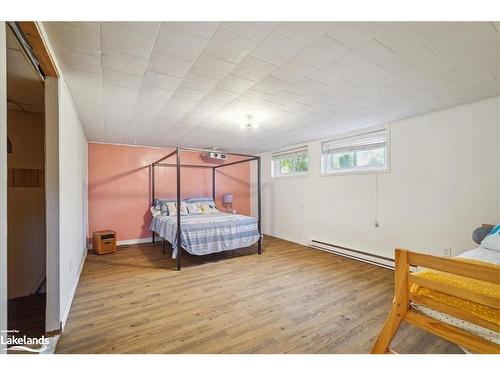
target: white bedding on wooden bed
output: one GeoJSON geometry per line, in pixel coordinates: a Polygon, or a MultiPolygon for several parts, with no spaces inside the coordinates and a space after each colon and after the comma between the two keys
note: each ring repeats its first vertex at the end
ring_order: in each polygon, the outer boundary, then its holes
{"type": "MultiPolygon", "coordinates": [[[[423,305],[411,302],[411,304],[414,309],[432,318],[448,324],[462,329],[477,336],[500,345],[500,334],[494,331],[488,329],[462,320],[448,315],[423,305]]],[[[479,247],[460,254],[457,258],[463,258],[476,260],[496,264],[500,264],[500,252],[479,247]]],[[[467,349],[462,348],[466,353],[467,349]]]]}

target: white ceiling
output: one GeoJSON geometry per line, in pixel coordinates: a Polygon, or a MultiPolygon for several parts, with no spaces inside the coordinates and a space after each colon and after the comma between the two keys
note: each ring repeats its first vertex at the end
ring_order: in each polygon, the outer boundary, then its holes
{"type": "Polygon", "coordinates": [[[499,38],[500,22],[177,22],[45,22],[44,24],[88,137],[92,141],[161,146],[219,147],[231,151],[259,152],[332,135],[339,132],[376,125],[415,115],[495,96],[500,94],[499,38]],[[241,129],[248,115],[252,115],[258,128],[250,130],[241,129]]]}
{"type": "Polygon", "coordinates": [[[8,107],[9,110],[37,113],[44,113],[44,88],[42,80],[22,51],[18,41],[9,27],[6,28],[7,52],[7,85],[8,107]]]}

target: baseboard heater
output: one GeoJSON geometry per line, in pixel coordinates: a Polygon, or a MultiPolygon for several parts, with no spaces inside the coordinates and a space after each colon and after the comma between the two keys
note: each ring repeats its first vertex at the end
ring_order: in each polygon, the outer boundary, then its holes
{"type": "Polygon", "coordinates": [[[394,259],[353,249],[338,245],[312,239],[310,245],[310,246],[316,249],[329,252],[341,256],[386,268],[389,269],[394,270],[394,259]]]}

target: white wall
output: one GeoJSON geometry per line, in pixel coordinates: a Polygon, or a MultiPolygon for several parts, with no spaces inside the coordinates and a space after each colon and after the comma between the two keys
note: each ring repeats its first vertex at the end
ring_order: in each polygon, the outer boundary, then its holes
{"type": "MultiPolygon", "coordinates": [[[[52,104],[50,110],[46,110],[47,121],[55,125],[47,135],[47,142],[51,142],[51,147],[47,144],[47,163],[51,162],[52,168],[46,167],[47,189],[50,183],[55,184],[51,189],[52,195],[47,196],[47,210],[49,215],[47,219],[47,266],[52,269],[51,275],[47,277],[47,318],[46,327],[54,327],[55,320],[59,321],[63,329],[68,315],[86,255],[87,212],[87,139],[62,75],[57,79],[48,79],[46,83],[46,103],[52,104]],[[51,98],[47,95],[47,91],[51,91],[51,98]],[[55,103],[50,103],[51,99],[57,99],[55,103]],[[54,292],[50,296],[50,289],[54,292]]],[[[62,73],[42,23],[38,23],[43,38],[58,70],[62,73]]]]}
{"type": "Polygon", "coordinates": [[[59,264],[60,268],[60,312],[64,326],[78,281],[81,269],[87,253],[86,239],[87,227],[87,139],[79,120],[70,96],[63,80],[59,79],[59,180],[60,250],[59,264]]]}
{"type": "Polygon", "coordinates": [[[500,97],[481,101],[391,123],[391,172],[350,175],[320,176],[320,141],[309,142],[310,170],[307,177],[271,178],[271,152],[262,154],[263,224],[264,233],[304,244],[314,239],[392,258],[395,247],[403,247],[443,256],[444,248],[451,248],[454,255],[474,247],[470,234],[480,223],[500,222],[500,203],[497,196],[500,190],[499,113],[500,97]],[[376,220],[380,225],[379,229],[374,226],[376,220]]]}
{"type": "MultiPolygon", "coordinates": [[[[6,47],[5,22],[0,21],[0,337],[6,337],[7,323],[7,152],[6,148],[7,140],[7,111],[6,90],[7,86],[6,75],[6,47]]],[[[5,352],[5,345],[0,344],[0,354],[5,352]]]]}

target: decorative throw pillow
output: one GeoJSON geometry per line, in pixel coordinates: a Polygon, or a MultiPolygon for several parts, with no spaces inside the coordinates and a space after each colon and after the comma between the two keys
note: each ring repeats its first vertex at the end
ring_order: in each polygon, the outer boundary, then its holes
{"type": "Polygon", "coordinates": [[[482,241],[481,243],[481,247],[492,250],[499,251],[500,251],[500,224],[496,225],[482,241]]]}
{"type": "Polygon", "coordinates": [[[168,210],[168,216],[173,216],[177,215],[177,206],[176,202],[170,202],[166,203],[168,210]]]}
{"type": "Polygon", "coordinates": [[[203,214],[210,214],[217,213],[219,212],[215,205],[207,203],[201,203],[200,206],[201,210],[203,214]]]}
{"type": "Polygon", "coordinates": [[[187,203],[188,214],[193,215],[202,214],[202,212],[199,204],[197,203],[187,203]]]}
{"type": "Polygon", "coordinates": [[[167,201],[165,200],[160,199],[156,198],[154,202],[154,208],[156,211],[160,211],[163,214],[167,214],[168,210],[167,205],[167,201]]]}
{"type": "Polygon", "coordinates": [[[150,209],[153,217],[156,217],[161,215],[161,211],[157,210],[155,206],[151,207],[150,209]]]}
{"type": "MultiPolygon", "coordinates": [[[[177,202],[169,202],[167,203],[168,211],[168,216],[173,216],[177,215],[177,202]]],[[[180,205],[180,211],[181,215],[188,215],[187,205],[186,202],[181,202],[180,205]]]]}

